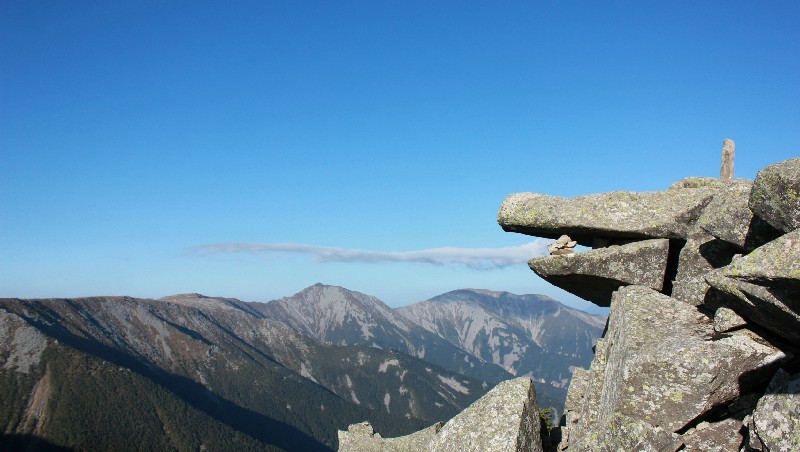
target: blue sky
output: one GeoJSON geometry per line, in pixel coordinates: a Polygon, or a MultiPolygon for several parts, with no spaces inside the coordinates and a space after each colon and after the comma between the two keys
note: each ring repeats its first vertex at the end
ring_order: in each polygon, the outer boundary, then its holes
{"type": "Polygon", "coordinates": [[[580,301],[536,278],[525,264],[525,255],[542,248],[533,238],[504,232],[496,224],[496,211],[507,193],[530,191],[566,196],[613,190],[657,191],[688,175],[718,176],[722,140],[730,136],[737,144],[736,176],[751,178],[765,165],[800,155],[800,2],[343,2],[7,1],[0,3],[0,296],[45,297],[112,295],[158,297],[183,291],[264,301],[291,294],[315,282],[343,285],[399,306],[463,287],[547,294],[579,306],[580,301]]]}

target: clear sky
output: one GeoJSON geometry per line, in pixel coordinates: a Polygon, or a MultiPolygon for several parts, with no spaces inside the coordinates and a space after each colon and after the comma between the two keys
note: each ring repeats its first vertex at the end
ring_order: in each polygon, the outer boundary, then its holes
{"type": "Polygon", "coordinates": [[[39,297],[118,295],[153,297],[188,291],[261,302],[284,296],[320,281],[375,295],[395,307],[463,287],[547,294],[576,305],[579,301],[535,277],[524,262],[542,249],[532,237],[501,232],[495,212],[508,193],[531,191],[566,196],[614,190],[657,191],[688,175],[717,176],[723,138],[736,140],[736,176],[750,178],[766,165],[800,154],[800,1],[649,2],[327,1],[112,1],[106,2],[5,0],[0,3],[0,296],[39,297]]]}

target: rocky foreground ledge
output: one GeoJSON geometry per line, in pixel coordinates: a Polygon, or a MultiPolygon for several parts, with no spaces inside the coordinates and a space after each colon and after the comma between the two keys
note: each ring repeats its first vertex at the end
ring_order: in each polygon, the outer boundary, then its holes
{"type": "Polygon", "coordinates": [[[535,388],[531,379],[526,376],[500,383],[483,397],[475,402],[445,424],[440,423],[410,435],[394,438],[382,438],[367,422],[352,425],[345,431],[339,431],[339,450],[349,452],[402,451],[507,451],[534,452],[542,450],[540,434],[540,420],[536,403],[535,388]]]}
{"type": "Polygon", "coordinates": [[[564,236],[592,249],[532,259],[528,264],[535,273],[551,283],[610,310],[606,331],[596,346],[596,355],[589,369],[574,370],[560,428],[560,450],[748,450],[781,451],[800,450],[800,190],[800,159],[790,159],[760,170],[755,180],[698,178],[685,179],[658,193],[615,192],[568,198],[528,193],[509,195],[499,210],[498,221],[504,230],[553,238],[564,236]]]}
{"type": "MultiPolygon", "coordinates": [[[[800,157],[772,165],[759,172],[755,180],[732,179],[732,160],[719,179],[689,177],[663,191],[652,193],[615,192],[568,198],[529,193],[510,195],[499,209],[498,222],[506,230],[560,240],[551,249],[552,255],[530,260],[529,268],[549,282],[601,306],[611,306],[606,332],[598,342],[590,369],[574,369],[560,428],[550,436],[561,440],[547,449],[578,451],[800,451],[800,157]],[[573,253],[574,241],[592,249],[573,253]]],[[[383,439],[367,424],[358,424],[339,434],[340,450],[353,451],[401,450],[542,451],[534,389],[530,379],[522,378],[502,383],[449,422],[400,438],[383,439]]]]}

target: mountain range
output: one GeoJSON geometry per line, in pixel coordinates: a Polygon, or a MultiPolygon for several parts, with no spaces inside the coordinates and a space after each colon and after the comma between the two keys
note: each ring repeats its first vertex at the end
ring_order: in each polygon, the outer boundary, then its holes
{"type": "Polygon", "coordinates": [[[393,309],[373,297],[339,287],[316,284],[292,296],[266,303],[249,303],[234,299],[182,293],[157,300],[120,297],[28,300],[0,299],[0,426],[4,431],[0,446],[13,447],[98,449],[321,450],[336,448],[336,430],[366,419],[385,436],[402,435],[455,415],[497,383],[514,375],[532,374],[557,409],[563,404],[563,386],[572,366],[585,366],[591,358],[591,343],[602,331],[603,319],[565,307],[547,297],[472,290],[455,291],[402,309],[393,309]]]}

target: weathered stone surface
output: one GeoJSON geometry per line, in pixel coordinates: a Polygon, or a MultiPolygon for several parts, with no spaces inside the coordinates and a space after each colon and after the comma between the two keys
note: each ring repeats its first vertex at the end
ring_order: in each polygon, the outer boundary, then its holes
{"type": "Polygon", "coordinates": [[[679,435],[641,420],[617,413],[600,429],[595,430],[592,435],[583,437],[569,447],[569,450],[588,451],[644,451],[651,452],[676,450],[682,443],[679,435]]]}
{"type": "Polygon", "coordinates": [[[577,423],[580,417],[580,411],[582,402],[584,398],[590,375],[588,369],[579,368],[575,368],[569,386],[564,408],[565,412],[564,417],[563,428],[561,429],[562,437],[558,448],[562,450],[569,447],[570,441],[569,433],[573,425],[577,423]]]}
{"type": "Polygon", "coordinates": [[[582,245],[591,246],[593,238],[686,238],[704,207],[717,190],[708,187],[675,189],[657,192],[639,193],[621,191],[567,198],[531,193],[519,193],[508,196],[499,209],[498,222],[505,230],[543,237],[554,238],[567,234],[582,245]]]}
{"type": "Polygon", "coordinates": [[[416,433],[402,437],[385,439],[374,433],[372,427],[367,423],[350,425],[347,432],[339,431],[339,451],[451,451],[455,450],[472,451],[542,451],[539,414],[536,406],[535,389],[531,378],[523,377],[500,383],[488,393],[442,426],[436,425],[416,433]]]}
{"type": "Polygon", "coordinates": [[[716,189],[723,185],[719,178],[705,177],[688,177],[674,183],[668,187],[669,190],[689,188],[703,188],[703,187],[716,189]]]}
{"type": "Polygon", "coordinates": [[[776,373],[765,394],[760,400],[752,416],[752,425],[754,429],[754,434],[767,451],[800,451],[800,374],[792,376],[782,370],[776,373]]]}
{"type": "Polygon", "coordinates": [[[736,259],[729,265],[709,273],[705,278],[708,283],[716,289],[728,295],[724,301],[741,315],[754,322],[759,324],[788,339],[800,344],[800,230],[796,230],[755,250],[748,255],[736,259]]]}
{"type": "Polygon", "coordinates": [[[724,307],[720,307],[715,312],[713,320],[714,330],[717,332],[722,333],[727,332],[746,325],[747,324],[746,320],[739,316],[736,312],[729,308],[724,307]]]}
{"type": "Polygon", "coordinates": [[[776,228],[786,232],[792,231],[800,227],[800,158],[793,158],[769,166],[757,173],[749,202],[750,209],[776,228]]]}
{"type": "Polygon", "coordinates": [[[607,334],[598,342],[596,358],[590,369],[590,378],[576,424],[568,434],[572,445],[595,436],[611,442],[608,435],[617,414],[663,429],[667,433],[677,432],[717,407],[724,407],[744,393],[780,360],[785,354],[745,328],[721,337],[715,334],[710,320],[693,306],[641,286],[625,286],[615,293],[612,301],[607,334]]]}
{"type": "Polygon", "coordinates": [[[742,422],[736,419],[726,419],[722,421],[713,423],[703,423],[683,436],[682,440],[685,446],[682,450],[694,452],[721,452],[738,451],[744,440],[740,431],[742,428],[742,422]]]}
{"type": "Polygon", "coordinates": [[[531,379],[523,377],[501,383],[458,415],[449,421],[445,425],[431,442],[428,450],[437,451],[469,450],[474,451],[541,451],[540,422],[535,399],[535,388],[531,379]]]}
{"type": "Polygon", "coordinates": [[[547,281],[565,290],[600,306],[609,306],[612,292],[624,285],[642,285],[660,291],[663,287],[669,249],[669,239],[650,239],[631,243],[626,245],[595,249],[574,254],[547,256],[529,260],[529,266],[533,271],[547,281]]]}
{"type": "Polygon", "coordinates": [[[697,224],[708,233],[721,240],[734,245],[748,252],[780,236],[782,233],[764,221],[750,210],[749,203],[753,182],[745,179],[738,179],[726,185],[716,194],[705,208],[699,218],[697,224]]]}
{"type": "Polygon", "coordinates": [[[430,442],[441,428],[443,424],[439,423],[432,426],[409,435],[395,438],[382,438],[380,434],[374,432],[373,428],[367,421],[362,423],[350,425],[347,431],[338,431],[339,451],[363,452],[384,451],[409,451],[421,451],[426,450],[430,442]]]}
{"type": "Polygon", "coordinates": [[[729,264],[738,250],[734,247],[710,235],[698,227],[689,238],[681,250],[679,256],[677,272],[673,285],[671,296],[687,303],[698,306],[704,303],[706,295],[710,287],[705,280],[705,276],[708,272],[729,264]]]}
{"type": "Polygon", "coordinates": [[[726,138],[723,143],[720,173],[720,179],[724,182],[729,182],[733,180],[734,174],[735,144],[733,140],[726,138]]]}

